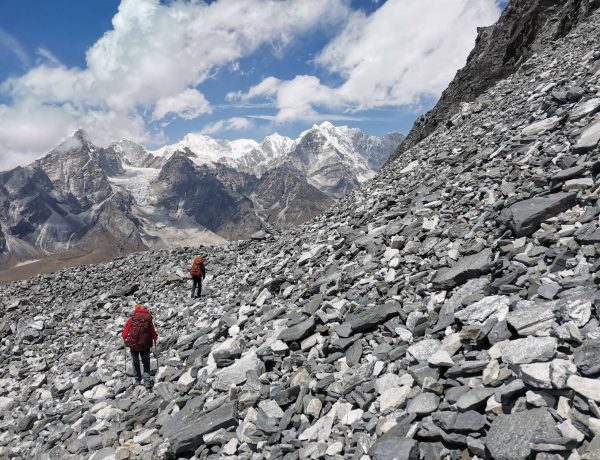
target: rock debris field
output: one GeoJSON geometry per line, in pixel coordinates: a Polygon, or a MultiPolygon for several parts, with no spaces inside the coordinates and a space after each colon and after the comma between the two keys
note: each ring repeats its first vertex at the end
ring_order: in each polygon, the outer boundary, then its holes
{"type": "Polygon", "coordinates": [[[0,458],[99,459],[239,458],[244,459],[488,459],[600,459],[600,295],[597,272],[600,265],[600,151],[600,17],[596,13],[564,39],[532,56],[515,74],[488,90],[360,189],[308,224],[277,236],[257,235],[254,240],[208,249],[186,249],[140,253],[102,265],[75,268],[0,287],[0,458]],[[159,366],[152,391],[136,385],[124,374],[125,356],[119,334],[136,301],[149,304],[159,333],[159,366]],[[201,300],[190,299],[186,269],[198,251],[206,255],[209,275],[201,300]]]}

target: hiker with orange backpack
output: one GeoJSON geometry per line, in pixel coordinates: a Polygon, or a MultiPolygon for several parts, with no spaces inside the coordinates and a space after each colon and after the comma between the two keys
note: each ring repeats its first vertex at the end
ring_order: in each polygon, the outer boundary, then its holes
{"type": "Polygon", "coordinates": [[[140,357],[143,367],[143,371],[144,383],[146,387],[152,386],[152,379],[150,373],[150,352],[153,342],[156,343],[158,336],[154,326],[151,313],[139,303],[134,308],[134,312],[127,322],[122,333],[122,337],[126,347],[129,347],[132,358],[135,382],[138,384],[142,383],[142,374],[140,366],[140,357]]]}
{"type": "Polygon", "coordinates": [[[203,258],[199,256],[195,258],[195,259],[189,271],[192,278],[193,282],[191,297],[199,298],[201,296],[202,286],[202,282],[206,275],[206,270],[203,258]],[[196,291],[197,289],[197,293],[195,296],[196,291]]]}

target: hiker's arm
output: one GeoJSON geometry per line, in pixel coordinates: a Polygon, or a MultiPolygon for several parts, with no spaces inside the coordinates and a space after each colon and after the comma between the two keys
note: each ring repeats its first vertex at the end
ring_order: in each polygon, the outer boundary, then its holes
{"type": "Polygon", "coordinates": [[[127,338],[131,325],[131,318],[129,318],[122,333],[122,338],[125,340],[127,338]]]}

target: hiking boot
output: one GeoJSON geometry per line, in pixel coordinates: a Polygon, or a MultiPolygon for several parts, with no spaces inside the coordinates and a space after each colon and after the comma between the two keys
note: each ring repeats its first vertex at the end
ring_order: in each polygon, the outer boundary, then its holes
{"type": "Polygon", "coordinates": [[[142,383],[142,379],[140,378],[135,377],[133,380],[133,384],[136,385],[141,385],[142,383]]]}
{"type": "Polygon", "coordinates": [[[152,388],[154,384],[154,382],[152,378],[145,378],[143,381],[143,383],[144,387],[148,388],[152,388]]]}

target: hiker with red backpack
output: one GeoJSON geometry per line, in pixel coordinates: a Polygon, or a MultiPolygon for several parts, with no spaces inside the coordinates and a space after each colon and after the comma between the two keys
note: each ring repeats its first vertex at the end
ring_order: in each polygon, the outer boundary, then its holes
{"type": "Polygon", "coordinates": [[[137,304],[132,315],[127,322],[122,333],[122,337],[126,346],[130,348],[133,364],[134,375],[136,383],[140,384],[142,381],[142,374],[140,366],[140,356],[143,367],[143,371],[144,382],[146,386],[151,386],[153,382],[150,373],[150,353],[153,342],[156,343],[158,336],[154,326],[151,313],[141,305],[137,304]]]}
{"type": "Polygon", "coordinates": [[[203,258],[199,256],[195,258],[195,259],[189,271],[193,281],[192,291],[191,296],[197,298],[201,297],[202,286],[202,282],[206,275],[206,270],[203,258]],[[197,289],[197,293],[195,296],[196,291],[197,289]]]}

